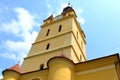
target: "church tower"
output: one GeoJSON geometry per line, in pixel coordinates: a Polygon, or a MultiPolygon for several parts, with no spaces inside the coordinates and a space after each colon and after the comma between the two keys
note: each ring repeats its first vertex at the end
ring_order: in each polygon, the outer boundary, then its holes
{"type": "Polygon", "coordinates": [[[84,32],[82,30],[76,18],[77,18],[76,14],[73,8],[69,6],[68,6],[64,8],[61,14],[55,17],[52,15],[46,19],[45,18],[44,23],[41,27],[41,29],[34,43],[33,43],[28,55],[27,56],[24,60],[23,64],[22,65],[20,69],[19,63],[11,67],[6,69],[2,72],[3,76],[3,79],[1,80],[97,80],[120,80],[120,63],[119,54],[116,54],[99,58],[90,60],[86,60],[86,44],[84,32]]]}
{"type": "Polygon", "coordinates": [[[22,73],[30,72],[33,71],[45,68],[47,68],[47,63],[49,59],[54,57],[59,56],[65,57],[71,60],[75,63],[86,61],[86,46],[85,35],[82,29],[81,28],[79,23],[76,18],[77,18],[76,14],[73,8],[69,6],[68,6],[64,8],[61,14],[55,17],[52,15],[46,19],[45,19],[40,31],[34,43],[33,43],[28,55],[27,56],[25,59],[24,57],[24,61],[21,68],[22,73]]]}

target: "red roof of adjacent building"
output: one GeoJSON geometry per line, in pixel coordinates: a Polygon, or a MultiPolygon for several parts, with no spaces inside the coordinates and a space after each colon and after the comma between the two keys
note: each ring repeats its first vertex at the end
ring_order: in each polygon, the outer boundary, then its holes
{"type": "Polygon", "coordinates": [[[20,65],[18,64],[15,65],[7,69],[10,70],[12,70],[17,72],[20,73],[21,73],[20,70],[20,65]]]}

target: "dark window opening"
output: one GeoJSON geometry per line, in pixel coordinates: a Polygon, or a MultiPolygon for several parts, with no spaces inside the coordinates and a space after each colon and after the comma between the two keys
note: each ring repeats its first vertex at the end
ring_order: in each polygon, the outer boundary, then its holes
{"type": "Polygon", "coordinates": [[[71,16],[71,14],[68,15],[71,16]]]}
{"type": "Polygon", "coordinates": [[[50,32],[50,29],[48,29],[46,36],[48,36],[50,32]]]}
{"type": "Polygon", "coordinates": [[[43,70],[44,66],[44,64],[41,64],[40,66],[40,70],[43,70]]]}
{"type": "Polygon", "coordinates": [[[77,40],[78,38],[78,30],[77,32],[77,40]]]}
{"type": "Polygon", "coordinates": [[[59,25],[59,29],[58,32],[60,32],[62,28],[62,25],[59,25]]]}
{"type": "Polygon", "coordinates": [[[48,43],[46,47],[46,50],[48,50],[50,45],[50,43],[48,43]]]}

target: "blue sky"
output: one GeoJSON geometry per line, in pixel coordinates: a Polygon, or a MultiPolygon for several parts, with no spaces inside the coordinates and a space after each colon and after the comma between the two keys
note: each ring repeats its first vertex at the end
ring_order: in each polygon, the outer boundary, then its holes
{"type": "Polygon", "coordinates": [[[3,75],[1,74],[3,70],[10,67],[14,65],[20,61],[22,64],[23,59],[27,54],[31,46],[31,43],[33,43],[40,29],[40,25],[42,25],[44,19],[46,19],[49,15],[53,13],[55,15],[53,16],[60,14],[62,10],[67,4],[67,3],[71,3],[71,4],[75,11],[78,17],[78,21],[80,22],[81,26],[84,31],[86,36],[87,46],[87,58],[88,60],[93,59],[104,56],[110,55],[116,53],[120,53],[120,4],[120,0],[71,0],[23,0],[0,0],[0,79],[3,75]]]}

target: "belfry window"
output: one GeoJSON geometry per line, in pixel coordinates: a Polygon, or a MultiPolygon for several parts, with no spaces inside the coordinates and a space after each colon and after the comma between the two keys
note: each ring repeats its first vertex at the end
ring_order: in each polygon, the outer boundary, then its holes
{"type": "Polygon", "coordinates": [[[48,36],[50,32],[50,28],[49,30],[48,28],[46,36],[48,36]]]}
{"type": "Polygon", "coordinates": [[[60,32],[62,28],[62,25],[59,25],[59,29],[58,32],[60,32]]]}
{"type": "Polygon", "coordinates": [[[48,50],[50,46],[50,43],[48,43],[46,47],[46,50],[48,50]]]}

